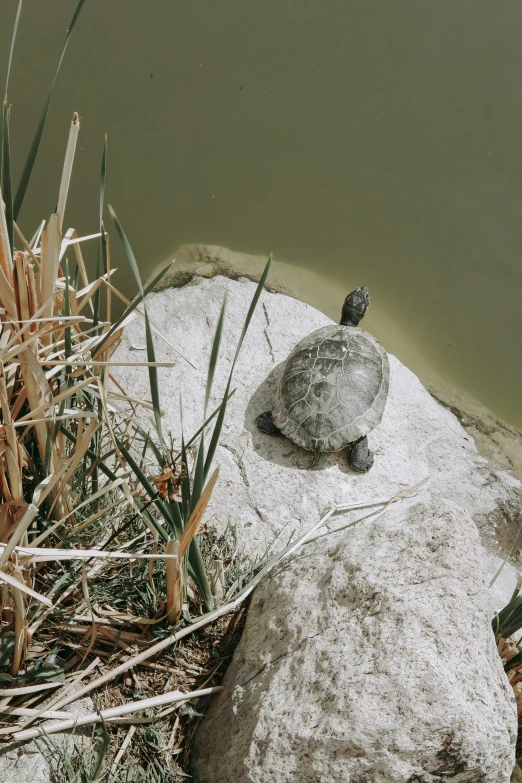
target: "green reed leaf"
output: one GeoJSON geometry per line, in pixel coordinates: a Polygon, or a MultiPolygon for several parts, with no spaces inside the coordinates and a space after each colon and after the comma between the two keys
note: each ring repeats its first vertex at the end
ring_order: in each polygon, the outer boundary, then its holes
{"type": "Polygon", "coordinates": [[[144,297],[144,292],[141,277],[136,259],[130,243],[124,230],[112,206],[108,205],[109,212],[114,222],[116,229],[124,248],[128,260],[142,298],[144,297]]]}
{"type": "MultiPolygon", "coordinates": [[[[137,262],[132,248],[125,232],[113,208],[109,205],[109,210],[116,227],[117,232],[124,247],[126,255],[137,283],[142,299],[145,295],[137,262]]],[[[149,382],[157,432],[163,452],[165,452],[165,448],[162,433],[158,377],[156,366],[148,366],[149,382]]],[[[154,346],[147,309],[144,302],[145,327],[146,331],[146,342],[148,362],[155,362],[155,355],[154,346]]]]}
{"type": "MultiPolygon", "coordinates": [[[[149,382],[151,393],[151,397],[157,434],[164,453],[165,453],[165,447],[163,439],[161,417],[159,389],[157,366],[148,366],[149,376],[149,382]]],[[[147,352],[147,361],[152,363],[156,361],[153,339],[147,309],[144,310],[145,316],[146,344],[147,352]]]]}
{"type": "Polygon", "coordinates": [[[19,0],[19,2],[16,16],[12,35],[11,42],[8,64],[6,80],[5,94],[7,100],[9,82],[14,49],[18,28],[22,7],[22,0],[19,0]]]}
{"type": "Polygon", "coordinates": [[[204,472],[204,479],[206,480],[218,445],[230,392],[230,388],[236,363],[246,334],[263,288],[271,265],[272,255],[270,255],[255,291],[253,298],[245,319],[236,350],[230,371],[228,380],[213,432],[205,461],[204,472]]]}
{"type": "Polygon", "coordinates": [[[38,154],[45,127],[55,85],[62,62],[71,36],[85,1],[86,0],[79,0],[67,32],[58,64],[39,123],[38,124],[22,173],[14,201],[14,219],[17,220],[19,214],[24,201],[27,190],[38,154]]]}
{"type": "Polygon", "coordinates": [[[226,306],[226,298],[222,305],[215,332],[210,357],[205,392],[204,416],[206,416],[210,396],[213,383],[216,365],[219,352],[222,335],[224,318],[226,306]]]}
{"type": "Polygon", "coordinates": [[[169,533],[179,535],[181,531],[176,531],[172,514],[169,506],[162,501],[158,494],[156,487],[151,484],[137,462],[132,455],[116,437],[116,442],[121,453],[132,470],[143,488],[149,496],[167,524],[168,530],[156,524],[158,532],[166,543],[169,539],[169,533]]]}
{"type": "MultiPolygon", "coordinates": [[[[7,70],[5,92],[4,97],[5,105],[7,105],[8,97],[8,89],[11,69],[14,49],[21,12],[22,6],[22,0],[19,0],[19,2],[11,39],[11,43],[7,70]]],[[[3,191],[3,155],[4,121],[3,119],[0,129],[0,185],[3,191]]]]}

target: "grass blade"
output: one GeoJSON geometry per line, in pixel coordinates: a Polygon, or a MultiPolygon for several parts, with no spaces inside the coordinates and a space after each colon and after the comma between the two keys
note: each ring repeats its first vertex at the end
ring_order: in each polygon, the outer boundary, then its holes
{"type": "MultiPolygon", "coordinates": [[[[19,3],[12,34],[10,52],[9,56],[4,97],[5,103],[7,106],[8,88],[11,68],[14,49],[22,5],[22,0],[19,0],[19,3]]],[[[3,148],[4,127],[4,119],[0,128],[0,184],[3,190],[3,156],[2,152],[3,148]]]]}
{"type": "MultiPolygon", "coordinates": [[[[139,270],[131,245],[117,216],[113,208],[109,204],[109,210],[116,227],[118,234],[123,245],[130,265],[139,288],[140,293],[143,299],[145,294],[143,287],[139,270]]],[[[162,433],[158,378],[157,373],[157,368],[153,366],[149,366],[149,381],[155,421],[157,433],[164,453],[165,449],[162,433]]],[[[155,353],[151,329],[145,302],[143,303],[144,308],[146,335],[147,356],[149,362],[155,362],[155,353]]]]}
{"type": "MultiPolygon", "coordinates": [[[[207,427],[213,419],[217,416],[221,409],[222,402],[205,421],[203,424],[190,439],[190,440],[185,443],[185,448],[189,448],[197,439],[200,435],[207,427]]],[[[175,461],[181,458],[185,463],[185,460],[182,455],[181,450],[175,457],[175,461]]],[[[230,392],[228,396],[227,403],[234,394],[236,390],[235,389],[230,392]]]]}
{"type": "Polygon", "coordinates": [[[168,531],[155,522],[155,527],[162,538],[166,543],[169,539],[169,532],[175,535],[178,531],[176,531],[172,518],[169,507],[165,505],[159,496],[156,488],[152,486],[138,464],[129,451],[125,448],[121,442],[117,439],[117,445],[123,456],[135,474],[137,478],[151,499],[167,524],[169,530],[168,531]]]}
{"type": "MultiPolygon", "coordinates": [[[[149,375],[149,381],[151,393],[151,398],[153,406],[156,429],[163,453],[165,453],[165,448],[162,431],[161,416],[157,367],[152,365],[148,367],[149,375]]],[[[156,362],[154,346],[147,310],[145,308],[145,320],[146,336],[147,358],[147,362],[156,362]]]]}
{"type": "Polygon", "coordinates": [[[15,20],[12,37],[7,71],[5,91],[5,95],[6,99],[7,99],[10,74],[15,43],[16,39],[19,22],[20,17],[22,8],[22,0],[19,0],[18,8],[15,20]]]}
{"type": "Polygon", "coordinates": [[[207,454],[205,462],[204,473],[205,480],[209,471],[218,445],[230,392],[230,388],[235,367],[243,342],[263,288],[271,265],[272,255],[270,255],[257,287],[246,317],[233,360],[229,376],[222,403],[220,407],[207,454]]]}
{"type": "Polygon", "coordinates": [[[215,371],[221,341],[224,317],[226,306],[226,298],[222,305],[213,341],[206,384],[205,395],[204,416],[206,417],[215,371]]]}
{"type": "MultiPolygon", "coordinates": [[[[86,454],[92,460],[97,460],[97,465],[100,470],[112,481],[116,481],[118,478],[117,474],[107,467],[104,462],[99,459],[97,454],[91,449],[87,449],[86,454]]],[[[77,440],[75,436],[62,424],[61,430],[67,439],[76,445],[77,440]]]]}
{"type": "Polygon", "coordinates": [[[204,480],[204,467],[205,463],[204,440],[204,434],[202,434],[197,454],[192,485],[190,512],[192,513],[196,505],[199,501],[203,490],[204,480]]]}
{"type": "Polygon", "coordinates": [[[29,153],[24,166],[14,201],[14,219],[17,220],[26,195],[27,190],[38,154],[45,127],[55,85],[62,62],[71,36],[82,8],[84,4],[85,0],[79,0],[71,22],[68,29],[56,71],[49,92],[42,115],[38,124],[29,153]]]}
{"type": "MultiPolygon", "coordinates": [[[[181,484],[181,491],[183,515],[183,519],[188,519],[190,513],[191,493],[191,483],[188,468],[185,472],[185,477],[181,484]]],[[[186,468],[188,467],[186,447],[182,430],[182,438],[181,459],[186,468]]]]}
{"type": "Polygon", "coordinates": [[[144,291],[139,270],[133,250],[120,222],[114,210],[111,205],[108,205],[109,212],[115,224],[119,236],[122,243],[134,276],[138,286],[142,299],[144,296],[144,291]]]}

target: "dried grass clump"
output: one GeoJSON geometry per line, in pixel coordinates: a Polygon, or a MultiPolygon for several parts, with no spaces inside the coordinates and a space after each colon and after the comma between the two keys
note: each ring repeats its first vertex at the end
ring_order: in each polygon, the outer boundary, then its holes
{"type": "MultiPolygon", "coordinates": [[[[211,468],[230,395],[233,369],[268,272],[269,260],[247,314],[221,405],[210,415],[206,415],[219,353],[225,309],[223,305],[212,344],[201,429],[174,451],[165,444],[161,420],[157,367],[173,365],[155,360],[153,332],[159,333],[149,318],[145,298],[169,268],[166,268],[144,289],[130,243],[114,211],[109,208],[140,294],[130,303],[114,286],[109,237],[103,221],[107,151],[105,142],[100,177],[99,230],[81,238],[73,227],[64,231],[64,218],[80,123],[77,113],[73,114],[55,210],[28,241],[17,223],[40,146],[54,86],[55,75],[16,194],[11,180],[10,113],[6,90],[0,127],[0,672],[0,738],[21,740],[44,734],[79,725],[78,719],[61,708],[111,683],[118,688],[120,675],[145,667],[143,693],[81,719],[86,724],[120,722],[129,713],[155,714],[145,722],[157,721],[191,699],[214,692],[210,676],[171,678],[175,658],[168,656],[180,640],[236,609],[247,593],[221,608],[227,582],[221,549],[205,563],[198,541],[198,531],[219,472],[211,468]],[[130,398],[113,377],[114,354],[127,318],[136,311],[146,320],[147,361],[131,363],[149,368],[150,400],[140,401],[130,398]],[[82,242],[98,241],[98,266],[95,280],[89,281],[82,252],[82,242]],[[160,696],[150,695],[149,673],[165,675],[160,696]],[[150,431],[138,416],[140,407],[153,413],[155,427],[150,431]],[[124,302],[124,314],[112,320],[113,296],[124,302]],[[161,662],[151,660],[167,650],[161,662]]],[[[70,24],[59,63],[59,67],[85,0],[80,0],[70,24]]],[[[7,84],[21,7],[19,1],[8,68],[7,84]]]]}

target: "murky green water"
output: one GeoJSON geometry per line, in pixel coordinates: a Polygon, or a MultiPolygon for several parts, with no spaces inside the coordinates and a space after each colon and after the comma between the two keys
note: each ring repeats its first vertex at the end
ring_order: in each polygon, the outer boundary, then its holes
{"type": "MultiPolygon", "coordinates": [[[[144,274],[184,242],[206,242],[254,253],[270,252],[293,265],[316,271],[320,280],[305,295],[336,316],[343,293],[356,283],[370,286],[381,341],[414,369],[423,363],[452,384],[464,388],[509,421],[521,427],[522,263],[522,4],[513,0],[498,5],[484,0],[292,0],[220,0],[88,0],[61,71],[39,165],[21,221],[26,233],[54,207],[70,118],[74,109],[82,116],[81,138],[66,222],[86,234],[96,229],[99,167],[104,133],[109,132],[108,197],[128,230],[144,274]],[[324,290],[336,295],[324,305],[324,290]]],[[[10,92],[15,157],[26,154],[34,120],[38,116],[75,3],[71,0],[25,0],[10,92]]],[[[4,64],[16,0],[2,0],[0,7],[0,45],[4,64]]],[[[128,294],[134,289],[127,271],[119,283],[128,294]]]]}

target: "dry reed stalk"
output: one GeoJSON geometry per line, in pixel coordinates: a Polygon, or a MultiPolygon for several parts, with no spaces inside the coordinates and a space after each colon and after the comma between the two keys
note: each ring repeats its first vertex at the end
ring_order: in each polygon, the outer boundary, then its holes
{"type": "MultiPolygon", "coordinates": [[[[3,273],[5,281],[9,284],[12,279],[13,268],[12,257],[7,226],[4,203],[1,188],[0,191],[0,269],[3,273]]],[[[0,285],[0,294],[2,293],[0,285]]]]}
{"type": "Polygon", "coordinates": [[[11,595],[14,601],[15,613],[14,642],[14,646],[11,664],[11,674],[15,675],[18,673],[20,666],[24,659],[27,648],[27,621],[24,601],[22,591],[11,584],[11,595]]]}
{"type": "MultiPolygon", "coordinates": [[[[7,277],[5,272],[2,266],[0,266],[0,301],[8,317],[15,320],[18,316],[14,292],[13,288],[7,277]]],[[[0,240],[1,238],[1,227],[0,229],[0,240]]],[[[0,208],[0,214],[1,212],[1,206],[0,208]]]]}
{"type": "Polygon", "coordinates": [[[18,502],[22,501],[22,469],[18,443],[14,426],[11,417],[5,377],[4,365],[0,362],[0,408],[2,412],[3,420],[3,425],[6,448],[4,452],[4,458],[6,462],[6,474],[9,480],[10,497],[13,501],[18,502]]]}
{"type": "Polygon", "coordinates": [[[214,596],[219,599],[224,595],[225,580],[224,577],[224,561],[221,559],[214,559],[214,568],[211,577],[211,588],[214,596]]]}
{"type": "Polygon", "coordinates": [[[51,600],[37,592],[24,583],[21,582],[6,571],[4,566],[4,570],[0,571],[0,582],[4,582],[11,588],[13,595],[18,593],[20,591],[51,608],[53,605],[51,600]]]}
{"type": "Polygon", "coordinates": [[[19,308],[20,321],[26,321],[30,320],[31,313],[30,309],[29,296],[24,260],[24,254],[18,251],[15,255],[15,265],[16,273],[14,277],[15,291],[18,300],[19,308]]]}
{"type": "MultiPolygon", "coordinates": [[[[79,672],[66,683],[61,690],[54,694],[50,700],[44,706],[39,709],[34,709],[27,713],[27,720],[23,721],[19,726],[20,730],[26,729],[36,720],[47,717],[46,714],[53,707],[55,712],[60,709],[61,703],[65,696],[72,692],[85,677],[100,663],[100,659],[97,657],[83,670],[79,672]]],[[[58,719],[63,721],[63,717],[69,713],[61,712],[58,719]]]]}
{"type": "Polygon", "coordinates": [[[61,712],[54,710],[40,710],[33,708],[18,708],[5,706],[7,707],[0,708],[0,714],[13,715],[23,717],[34,717],[32,718],[40,717],[46,719],[65,720],[70,719],[75,717],[75,713],[67,712],[61,712]]]}
{"type": "Polygon", "coordinates": [[[76,111],[73,116],[68,141],[59,192],[57,210],[59,227],[61,231],[69,187],[77,141],[80,128],[79,117],[76,111]]]}
{"type": "MultiPolygon", "coordinates": [[[[42,258],[40,276],[40,302],[47,302],[54,294],[58,275],[59,263],[59,254],[62,241],[58,214],[53,213],[50,218],[46,229],[42,235],[42,249],[41,247],[42,258]]],[[[52,304],[49,304],[41,315],[45,318],[53,315],[52,308],[52,304]]],[[[42,342],[51,342],[46,339],[42,342]]]]}
{"type": "Polygon", "coordinates": [[[16,233],[26,252],[35,265],[38,270],[40,267],[40,263],[26,239],[20,230],[20,228],[15,221],[14,228],[16,233]]]}
{"type": "Polygon", "coordinates": [[[38,508],[31,503],[26,509],[10,536],[9,543],[4,547],[2,547],[3,550],[0,556],[0,569],[3,567],[17,546],[18,542],[22,539],[29,527],[36,517],[38,513],[38,508]]]}
{"type": "Polygon", "coordinates": [[[0,697],[9,697],[11,698],[23,695],[39,693],[43,691],[60,687],[61,683],[54,683],[41,683],[37,685],[14,687],[6,689],[0,689],[0,697]]]}
{"type": "Polygon", "coordinates": [[[111,767],[111,774],[114,774],[117,770],[123,756],[130,744],[136,730],[136,725],[131,725],[127,734],[125,738],[114,759],[113,763],[111,767]]]}
{"type": "MultiPolygon", "coordinates": [[[[16,742],[62,731],[72,728],[95,724],[109,719],[138,711],[146,710],[175,702],[184,702],[206,696],[222,691],[221,685],[188,693],[183,693],[179,691],[175,691],[150,698],[132,702],[69,720],[26,731],[16,732],[16,742]]],[[[0,734],[9,733],[5,729],[1,729],[0,734]]]]}
{"type": "Polygon", "coordinates": [[[51,366],[74,366],[80,366],[85,368],[92,367],[163,367],[170,368],[176,365],[172,362],[132,362],[110,361],[97,361],[88,359],[83,361],[69,361],[64,359],[60,361],[46,361],[46,365],[51,366]]]}

